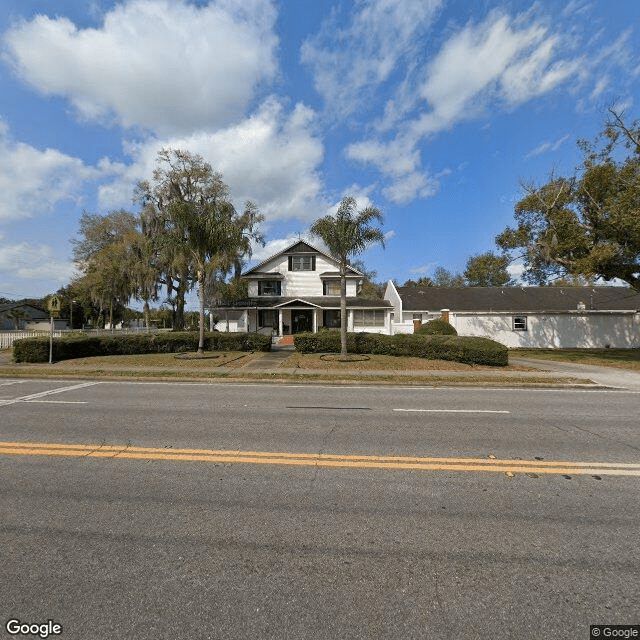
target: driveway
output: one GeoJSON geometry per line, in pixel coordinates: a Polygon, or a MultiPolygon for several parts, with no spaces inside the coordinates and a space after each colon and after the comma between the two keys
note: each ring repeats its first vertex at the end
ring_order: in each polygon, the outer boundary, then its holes
{"type": "Polygon", "coordinates": [[[640,373],[628,370],[611,367],[600,366],[523,358],[510,358],[509,363],[514,364],[520,364],[524,366],[534,367],[574,377],[588,378],[601,385],[616,388],[640,391],[640,373]]]}

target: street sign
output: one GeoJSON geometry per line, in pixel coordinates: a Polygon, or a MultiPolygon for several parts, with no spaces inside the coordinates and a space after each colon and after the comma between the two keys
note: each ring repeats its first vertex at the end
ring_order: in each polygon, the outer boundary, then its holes
{"type": "Polygon", "coordinates": [[[54,295],[49,298],[48,303],[48,309],[52,318],[56,318],[60,316],[61,305],[61,301],[59,297],[54,295]]]}

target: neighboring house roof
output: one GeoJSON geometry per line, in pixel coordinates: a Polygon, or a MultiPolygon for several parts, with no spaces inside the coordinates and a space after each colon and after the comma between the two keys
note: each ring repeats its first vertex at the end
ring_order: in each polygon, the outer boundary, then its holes
{"type": "Polygon", "coordinates": [[[453,311],[512,311],[523,312],[546,311],[568,311],[578,309],[579,303],[583,303],[586,310],[640,310],[640,293],[631,288],[603,286],[599,287],[472,287],[450,288],[428,287],[398,287],[397,290],[402,300],[403,311],[438,311],[442,309],[449,309],[453,311]]]}
{"type": "Polygon", "coordinates": [[[29,313],[31,318],[37,318],[41,317],[49,319],[49,314],[43,309],[30,304],[17,302],[15,303],[7,303],[0,305],[0,314],[4,315],[13,311],[22,311],[26,313],[29,313]]]}
{"type": "MultiPolygon", "coordinates": [[[[242,277],[253,276],[257,273],[261,273],[261,268],[280,255],[298,253],[303,254],[307,253],[316,254],[320,254],[338,266],[338,261],[330,255],[304,241],[297,241],[280,252],[274,254],[254,267],[241,274],[242,277]]],[[[355,274],[361,276],[364,275],[352,267],[348,268],[355,274]]]]}
{"type": "MultiPolygon", "coordinates": [[[[340,309],[340,296],[312,296],[310,297],[293,297],[245,298],[234,303],[230,308],[281,308],[301,306],[309,306],[326,309],[340,309]]],[[[393,307],[387,300],[378,300],[355,297],[347,297],[347,308],[377,309],[390,308],[393,307]]]]}

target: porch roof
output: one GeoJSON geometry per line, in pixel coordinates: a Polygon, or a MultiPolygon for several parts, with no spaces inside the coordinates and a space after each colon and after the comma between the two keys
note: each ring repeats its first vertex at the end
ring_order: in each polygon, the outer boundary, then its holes
{"type": "MultiPolygon", "coordinates": [[[[271,308],[275,309],[284,307],[293,308],[298,304],[303,308],[314,307],[324,309],[340,309],[340,296],[288,297],[279,296],[281,297],[265,297],[247,298],[237,301],[227,308],[258,308],[260,309],[271,308]]],[[[347,308],[356,309],[379,309],[392,308],[392,304],[385,300],[378,300],[356,297],[347,297],[347,308]]]]}
{"type": "MultiPolygon", "coordinates": [[[[328,272],[323,272],[319,274],[321,278],[340,278],[340,271],[326,271],[328,272]]],[[[362,276],[353,271],[346,273],[346,278],[358,279],[362,278],[362,276]]]]}

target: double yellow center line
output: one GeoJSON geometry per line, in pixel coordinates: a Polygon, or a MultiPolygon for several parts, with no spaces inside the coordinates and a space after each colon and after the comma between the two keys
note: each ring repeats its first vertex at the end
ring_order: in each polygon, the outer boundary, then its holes
{"type": "Polygon", "coordinates": [[[515,460],[488,458],[426,457],[318,454],[302,453],[219,450],[199,449],[175,449],[94,444],[78,444],[23,442],[0,442],[0,455],[44,456],[127,459],[132,460],[153,460],[245,464],[281,465],[338,468],[438,471],[549,474],[640,476],[640,464],[628,463],[549,461],[543,460],[515,460]]]}

